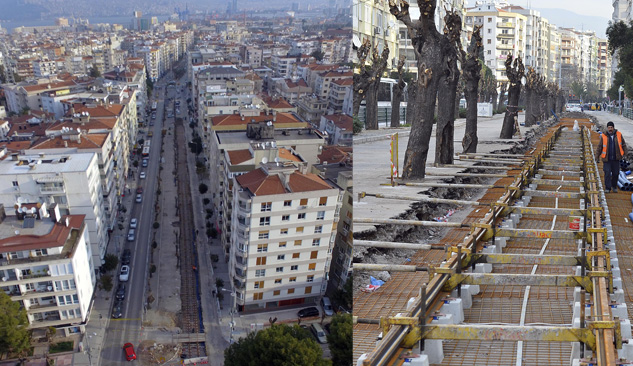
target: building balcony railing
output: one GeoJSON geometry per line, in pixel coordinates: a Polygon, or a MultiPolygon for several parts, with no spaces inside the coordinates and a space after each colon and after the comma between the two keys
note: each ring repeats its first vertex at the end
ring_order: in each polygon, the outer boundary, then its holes
{"type": "Polygon", "coordinates": [[[497,22],[497,27],[502,28],[514,28],[515,26],[513,22],[497,22]]]}
{"type": "Polygon", "coordinates": [[[513,38],[515,37],[515,33],[514,32],[510,32],[508,33],[501,33],[497,34],[497,37],[502,38],[513,38]]]}
{"type": "Polygon", "coordinates": [[[40,189],[40,193],[43,194],[63,194],[65,193],[65,189],[62,185],[61,187],[55,186],[41,186],[40,189]]]}
{"type": "Polygon", "coordinates": [[[513,45],[509,44],[503,44],[499,43],[501,44],[497,44],[496,48],[499,49],[505,49],[509,50],[513,49],[513,45]]]}

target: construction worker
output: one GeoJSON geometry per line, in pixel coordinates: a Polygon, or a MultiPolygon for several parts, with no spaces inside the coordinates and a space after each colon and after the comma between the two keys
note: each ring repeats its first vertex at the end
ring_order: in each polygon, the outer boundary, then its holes
{"type": "Polygon", "coordinates": [[[601,138],[596,152],[596,156],[599,156],[603,162],[603,169],[605,177],[605,192],[617,192],[620,167],[619,161],[625,156],[627,151],[626,144],[621,132],[615,129],[612,121],[607,122],[607,132],[601,134],[601,138]]]}

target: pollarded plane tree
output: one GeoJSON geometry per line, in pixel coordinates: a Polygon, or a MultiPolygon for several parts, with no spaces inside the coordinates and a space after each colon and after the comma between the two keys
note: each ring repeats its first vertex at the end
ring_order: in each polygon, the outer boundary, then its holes
{"type": "Polygon", "coordinates": [[[498,101],[498,109],[501,109],[504,105],[505,100],[506,102],[507,82],[502,81],[498,83],[499,90],[498,101]]]}
{"type": "Polygon", "coordinates": [[[405,60],[405,56],[401,56],[398,62],[397,67],[398,81],[394,86],[393,84],[392,92],[391,119],[390,127],[400,127],[400,106],[402,99],[406,83],[405,82],[403,76],[405,60]]]}
{"type": "Polygon", "coordinates": [[[508,103],[502,127],[500,134],[500,138],[505,139],[511,139],[514,133],[514,128],[515,122],[518,117],[518,103],[521,90],[521,81],[524,76],[525,69],[522,60],[520,56],[513,60],[513,56],[509,54],[505,62],[506,75],[507,75],[509,81],[508,92],[508,103]]]}
{"type": "Polygon", "coordinates": [[[456,97],[460,74],[458,63],[460,59],[462,49],[461,40],[461,17],[453,10],[445,9],[446,13],[444,20],[445,25],[443,31],[445,37],[447,38],[448,42],[442,42],[442,51],[444,69],[440,74],[440,81],[438,91],[438,107],[436,131],[436,142],[435,163],[440,164],[452,164],[454,155],[454,129],[456,97]]]}
{"type": "MultiPolygon", "coordinates": [[[[415,109],[414,113],[415,117],[412,121],[410,134],[404,160],[403,179],[415,179],[424,178],[430,140],[432,132],[437,94],[440,82],[440,74],[445,71],[443,52],[449,42],[448,38],[437,31],[434,17],[436,8],[436,0],[417,0],[420,13],[419,20],[412,20],[409,11],[409,3],[403,0],[389,0],[390,12],[407,27],[408,34],[411,39],[417,63],[418,75],[415,95],[415,99],[409,98],[408,106],[413,105],[415,109]]],[[[450,97],[454,99],[455,93],[450,97]]]]}
{"type": "Polygon", "coordinates": [[[378,124],[377,116],[378,106],[378,90],[380,83],[381,77],[386,68],[389,54],[389,49],[386,44],[381,54],[377,48],[372,46],[369,40],[366,38],[357,51],[357,55],[359,60],[359,74],[354,74],[353,80],[354,84],[353,107],[353,115],[357,116],[360,109],[360,105],[363,99],[366,99],[365,120],[365,128],[369,130],[378,130],[378,124]],[[371,52],[372,58],[371,65],[366,65],[367,58],[371,52]]]}
{"type": "Polygon", "coordinates": [[[525,77],[526,80],[524,89],[525,109],[525,126],[531,126],[537,123],[537,119],[535,109],[537,106],[534,105],[535,100],[534,96],[537,92],[538,75],[532,67],[528,67],[525,77]]]}
{"type": "Polygon", "coordinates": [[[481,33],[482,25],[477,25],[474,29],[468,51],[461,50],[461,58],[462,72],[464,84],[464,90],[467,107],[465,133],[462,143],[463,153],[472,153],[476,152],[478,142],[477,131],[477,105],[479,81],[481,76],[481,65],[479,57],[480,52],[483,47],[481,33]]]}
{"type": "Polygon", "coordinates": [[[548,118],[555,112],[556,108],[556,103],[558,90],[558,86],[554,83],[550,81],[547,85],[546,111],[546,115],[548,118]]]}
{"type": "Polygon", "coordinates": [[[547,113],[546,109],[547,87],[547,82],[544,76],[539,74],[539,77],[537,85],[537,93],[535,97],[537,98],[536,103],[538,109],[536,109],[537,117],[537,121],[544,121],[547,117],[546,118],[547,113]]]}

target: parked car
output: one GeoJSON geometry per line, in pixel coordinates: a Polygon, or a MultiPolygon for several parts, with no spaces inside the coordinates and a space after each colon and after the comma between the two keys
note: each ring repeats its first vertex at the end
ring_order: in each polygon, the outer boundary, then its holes
{"type": "Polygon", "coordinates": [[[129,279],[130,267],[127,265],[123,265],[121,268],[119,277],[119,281],[123,282],[127,282],[129,279]]]}
{"type": "Polygon", "coordinates": [[[318,342],[323,344],[328,342],[327,341],[327,340],[324,329],[322,328],[320,324],[316,323],[312,323],[310,328],[312,332],[315,336],[317,338],[318,342]]]}
{"type": "Polygon", "coordinates": [[[126,343],[123,347],[126,356],[126,360],[129,361],[135,360],[137,357],[134,350],[133,346],[134,345],[130,343],[126,343]]]}
{"type": "Polygon", "coordinates": [[[146,174],[144,171],[140,173],[140,179],[144,179],[146,178],[146,174]]]}
{"type": "Polygon", "coordinates": [[[129,229],[127,239],[129,241],[134,241],[135,239],[135,229],[129,229]]]}
{"type": "Polygon", "coordinates": [[[138,203],[141,203],[142,201],[142,194],[137,194],[136,197],[135,201],[138,203]]]}
{"type": "Polygon", "coordinates": [[[125,298],[126,288],[125,284],[122,284],[120,283],[117,288],[116,295],[116,299],[118,300],[122,300],[125,298]]]}
{"type": "Polygon", "coordinates": [[[136,193],[143,193],[143,188],[139,186],[136,190],[136,193]]]}
{"type": "Polygon", "coordinates": [[[127,265],[130,264],[131,258],[131,252],[129,249],[125,249],[122,256],[122,263],[123,265],[127,265]]]}
{"type": "Polygon", "coordinates": [[[118,301],[114,303],[112,313],[112,318],[117,319],[122,318],[123,315],[122,310],[123,306],[123,302],[122,301],[118,301]]]}
{"type": "Polygon", "coordinates": [[[321,305],[326,316],[332,316],[334,313],[332,305],[330,299],[326,296],[324,296],[321,300],[321,305]]]}
{"type": "Polygon", "coordinates": [[[580,104],[572,103],[568,104],[566,104],[566,108],[565,106],[567,112],[581,112],[581,108],[580,104]]]}
{"type": "Polygon", "coordinates": [[[142,162],[142,167],[147,167],[148,165],[148,159],[143,159],[142,162]]]}
{"type": "Polygon", "coordinates": [[[130,228],[134,228],[133,229],[137,228],[137,224],[138,224],[137,218],[132,218],[130,222],[130,228]]]}
{"type": "Polygon", "coordinates": [[[308,307],[310,308],[305,308],[299,311],[298,314],[299,318],[310,317],[319,316],[319,310],[315,307],[308,307]]]}

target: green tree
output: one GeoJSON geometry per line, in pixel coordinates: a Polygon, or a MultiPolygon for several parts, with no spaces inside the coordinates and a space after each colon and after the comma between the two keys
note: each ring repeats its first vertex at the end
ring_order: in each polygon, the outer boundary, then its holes
{"type": "Polygon", "coordinates": [[[570,85],[570,92],[572,93],[572,97],[579,98],[583,98],[585,94],[586,89],[584,84],[582,81],[578,80],[574,80],[570,85]]]}
{"type": "Polygon", "coordinates": [[[325,54],[323,54],[325,53],[321,50],[318,49],[314,51],[309,55],[313,57],[318,61],[322,61],[325,54]]]}
{"type": "Polygon", "coordinates": [[[147,94],[148,98],[151,97],[152,92],[154,87],[153,82],[149,76],[149,74],[146,79],[147,94]]]}
{"type": "Polygon", "coordinates": [[[306,331],[296,325],[291,327],[282,323],[258,332],[250,332],[246,338],[241,338],[224,350],[225,361],[224,366],[253,366],[264,365],[287,366],[324,366],[331,365],[330,361],[322,358],[322,349],[306,331]]]}
{"type": "Polygon", "coordinates": [[[0,313],[0,353],[9,353],[19,355],[24,355],[27,350],[30,346],[30,333],[27,328],[28,326],[28,320],[26,310],[20,306],[19,302],[13,302],[10,297],[3,292],[0,292],[0,309],[3,309],[0,313]]]}
{"type": "Polygon", "coordinates": [[[205,194],[208,190],[208,186],[206,184],[202,183],[199,186],[199,190],[200,194],[205,194]]]}
{"type": "Polygon", "coordinates": [[[330,326],[330,334],[327,335],[327,339],[332,356],[332,362],[334,366],[347,366],[352,365],[352,315],[339,313],[333,316],[330,326]]]}
{"type": "Polygon", "coordinates": [[[106,254],[104,258],[105,264],[104,262],[103,267],[106,271],[110,271],[116,269],[116,268],[118,264],[118,257],[114,254],[106,254]]]}
{"type": "Polygon", "coordinates": [[[90,70],[89,75],[90,77],[94,77],[95,78],[101,77],[101,73],[98,69],[96,65],[97,64],[93,64],[93,65],[90,70]]]}

